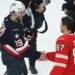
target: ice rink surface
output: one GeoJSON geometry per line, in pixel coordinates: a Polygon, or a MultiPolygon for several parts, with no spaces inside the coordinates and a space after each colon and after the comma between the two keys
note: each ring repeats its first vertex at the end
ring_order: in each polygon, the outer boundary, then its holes
{"type": "MultiPolygon", "coordinates": [[[[48,31],[44,34],[38,34],[37,43],[37,50],[40,51],[44,51],[48,52],[51,51],[55,51],[55,43],[57,38],[61,35],[60,30],[60,23],[61,17],[63,17],[65,15],[64,12],[60,11],[63,10],[61,8],[64,1],[65,0],[51,0],[51,2],[46,8],[45,17],[48,23],[48,31]]],[[[50,71],[51,71],[53,66],[54,66],[55,63],[54,63],[50,61],[42,62],[37,61],[36,63],[36,67],[38,71],[38,75],[49,75],[50,71]]],[[[3,20],[3,18],[9,14],[9,12],[10,4],[15,0],[0,0],[0,26],[1,28],[1,24],[3,20]]],[[[5,67],[2,63],[1,56],[1,52],[0,54],[0,75],[4,75],[4,73],[6,70],[6,65],[5,67]]],[[[27,68],[29,69],[29,64],[28,59],[25,59],[26,61],[27,68]]],[[[28,74],[28,75],[32,75],[30,72],[30,70],[28,74]]],[[[39,30],[41,30],[45,27],[43,27],[39,30]]]]}

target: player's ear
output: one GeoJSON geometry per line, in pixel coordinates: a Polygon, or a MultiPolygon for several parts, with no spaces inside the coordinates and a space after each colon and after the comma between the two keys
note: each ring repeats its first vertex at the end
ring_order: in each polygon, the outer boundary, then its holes
{"type": "Polygon", "coordinates": [[[13,12],[11,12],[9,13],[13,15],[17,13],[15,11],[11,11],[13,12]]]}

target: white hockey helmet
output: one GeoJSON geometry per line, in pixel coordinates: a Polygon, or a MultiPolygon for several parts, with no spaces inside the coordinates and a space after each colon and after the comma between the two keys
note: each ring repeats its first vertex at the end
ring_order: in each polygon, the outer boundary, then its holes
{"type": "Polygon", "coordinates": [[[14,11],[18,14],[19,11],[25,11],[25,6],[22,2],[18,1],[15,1],[11,4],[10,9],[10,13],[14,11]]]}

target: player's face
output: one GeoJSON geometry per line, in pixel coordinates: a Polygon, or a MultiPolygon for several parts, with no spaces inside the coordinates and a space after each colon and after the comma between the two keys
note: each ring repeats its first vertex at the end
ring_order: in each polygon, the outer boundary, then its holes
{"type": "Polygon", "coordinates": [[[64,33],[65,25],[64,26],[62,22],[61,21],[60,29],[61,33],[64,33]]]}
{"type": "Polygon", "coordinates": [[[18,12],[13,12],[12,14],[16,21],[17,20],[22,20],[23,16],[24,18],[25,12],[26,11],[20,11],[17,13],[18,12]]]}
{"type": "Polygon", "coordinates": [[[24,17],[25,13],[25,11],[19,11],[18,14],[18,18],[21,19],[24,17]]]}

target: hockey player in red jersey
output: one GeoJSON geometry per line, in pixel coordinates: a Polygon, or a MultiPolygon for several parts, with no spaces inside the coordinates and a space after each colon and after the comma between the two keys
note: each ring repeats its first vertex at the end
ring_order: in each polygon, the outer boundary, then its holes
{"type": "Polygon", "coordinates": [[[50,74],[51,75],[75,75],[75,33],[74,35],[75,29],[74,21],[71,17],[67,16],[65,17],[63,17],[61,21],[61,27],[60,25],[61,31],[63,34],[64,35],[62,35],[57,39],[56,44],[56,52],[50,52],[46,53],[47,59],[51,61],[55,62],[55,65],[52,70],[50,74]]]}

